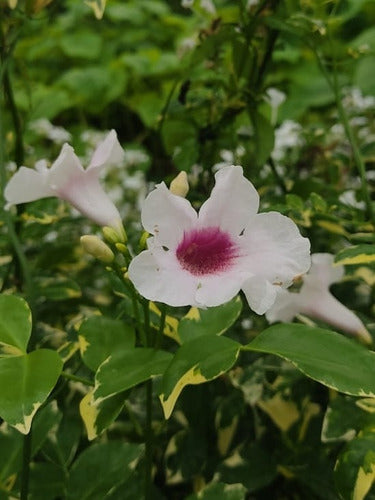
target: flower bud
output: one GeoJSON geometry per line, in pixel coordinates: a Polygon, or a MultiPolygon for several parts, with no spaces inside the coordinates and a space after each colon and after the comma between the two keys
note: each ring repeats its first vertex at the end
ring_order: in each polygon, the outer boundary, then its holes
{"type": "Polygon", "coordinates": [[[114,261],[114,255],[111,249],[98,237],[94,235],[84,235],[79,239],[85,252],[91,255],[104,263],[109,264],[114,261]]]}
{"type": "Polygon", "coordinates": [[[181,197],[185,198],[189,190],[189,187],[187,175],[185,171],[181,171],[172,181],[169,188],[171,193],[181,197]]]}
{"type": "Polygon", "coordinates": [[[127,239],[127,236],[125,230],[121,224],[121,228],[119,225],[116,229],[114,227],[104,226],[102,229],[103,234],[105,238],[108,242],[113,244],[120,243],[126,243],[127,239]]]}

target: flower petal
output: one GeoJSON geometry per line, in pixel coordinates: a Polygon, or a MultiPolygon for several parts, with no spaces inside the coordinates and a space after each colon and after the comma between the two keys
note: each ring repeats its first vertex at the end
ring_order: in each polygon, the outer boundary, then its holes
{"type": "Polygon", "coordinates": [[[76,155],[73,148],[69,144],[64,144],[58,157],[52,165],[48,173],[48,183],[49,187],[57,192],[61,189],[74,178],[81,175],[84,171],[84,170],[79,159],[76,155]]]}
{"type": "Polygon", "coordinates": [[[246,265],[249,272],[268,281],[272,284],[288,288],[294,278],[308,271],[310,264],[310,243],[308,239],[302,237],[296,225],[291,219],[276,212],[256,214],[251,220],[243,235],[243,246],[246,257],[246,265]]]}
{"type": "Polygon", "coordinates": [[[257,213],[259,205],[259,196],[253,185],[244,177],[242,167],[238,166],[231,166],[220,169],[215,176],[215,185],[208,200],[202,206],[199,212],[199,225],[202,227],[217,227],[234,235],[238,236],[246,226],[250,217],[257,213]]]}
{"type": "Polygon", "coordinates": [[[58,189],[57,193],[59,197],[67,201],[72,205],[80,212],[96,223],[102,226],[111,226],[117,230],[121,230],[122,226],[120,214],[115,206],[103,189],[99,182],[94,172],[83,172],[79,175],[74,177],[64,184],[64,186],[58,189]]]}
{"type": "Polygon", "coordinates": [[[44,173],[28,168],[22,166],[13,176],[9,181],[5,189],[4,194],[5,198],[9,204],[16,204],[29,202],[54,195],[53,191],[46,185],[46,176],[44,173]]]}
{"type": "Polygon", "coordinates": [[[219,275],[213,275],[200,277],[195,297],[196,297],[196,301],[200,307],[211,307],[220,305],[229,301],[239,293],[243,280],[240,275],[234,272],[226,272],[219,275]]]}
{"type": "Polygon", "coordinates": [[[172,251],[166,251],[161,248],[155,248],[142,252],[131,261],[128,271],[130,279],[140,294],[149,300],[162,302],[175,307],[189,305],[197,306],[195,299],[195,294],[197,287],[197,278],[182,270],[172,251]]]}
{"type": "Polygon", "coordinates": [[[292,293],[284,289],[281,288],[277,290],[276,300],[270,309],[266,313],[266,317],[269,322],[272,323],[277,321],[286,322],[292,321],[295,316],[301,312],[300,298],[300,294],[296,293],[292,293]]]}
{"type": "Polygon", "coordinates": [[[123,161],[125,153],[118,140],[117,135],[115,130],[111,130],[103,141],[99,144],[94,152],[90,163],[87,170],[92,169],[97,169],[99,170],[106,166],[111,165],[115,165],[119,164],[123,161]]]}
{"type": "Polygon", "coordinates": [[[275,301],[277,293],[277,287],[270,284],[266,279],[260,279],[257,275],[250,278],[243,284],[242,289],[251,308],[255,312],[260,315],[264,314],[267,310],[271,308],[275,301]]]}
{"type": "Polygon", "coordinates": [[[330,285],[341,280],[344,274],[344,266],[334,266],[334,255],[327,253],[316,253],[311,255],[312,264],[308,274],[304,278],[304,286],[323,288],[329,288],[330,285]]]}
{"type": "Polygon", "coordinates": [[[158,245],[165,246],[170,249],[176,248],[183,236],[184,232],[190,229],[196,225],[197,218],[197,214],[189,202],[185,199],[170,192],[164,183],[161,183],[149,194],[144,203],[142,211],[142,223],[144,228],[150,233],[154,235],[158,245]]]}

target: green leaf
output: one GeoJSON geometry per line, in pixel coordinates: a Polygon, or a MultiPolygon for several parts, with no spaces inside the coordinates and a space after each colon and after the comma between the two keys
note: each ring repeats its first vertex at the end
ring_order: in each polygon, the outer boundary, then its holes
{"type": "Polygon", "coordinates": [[[186,500],[245,500],[246,494],[246,489],[243,485],[239,484],[232,484],[230,485],[222,483],[210,483],[202,490],[198,494],[189,495],[186,500]]]}
{"type": "Polygon", "coordinates": [[[133,327],[124,323],[121,321],[103,317],[104,316],[93,316],[84,321],[80,327],[78,336],[80,347],[81,355],[84,362],[88,367],[94,371],[98,370],[99,365],[104,362],[107,357],[116,352],[129,349],[133,347],[135,343],[135,333],[133,327]]]}
{"type": "Polygon", "coordinates": [[[0,416],[8,423],[25,435],[29,432],[32,420],[36,412],[53,388],[62,370],[62,361],[57,352],[45,349],[41,349],[24,355],[0,359],[0,416]]]}
{"type": "Polygon", "coordinates": [[[182,345],[176,353],[172,361],[165,372],[162,379],[161,392],[160,397],[166,419],[170,417],[178,397],[185,386],[190,385],[200,384],[216,378],[231,368],[237,359],[239,351],[241,347],[238,343],[228,338],[224,337],[205,335],[192,340],[182,345]]]}
{"type": "Polygon", "coordinates": [[[345,500],[362,500],[366,495],[375,479],[375,434],[372,430],[362,434],[348,443],[337,460],[334,472],[336,486],[341,497],[345,500]]]}
{"type": "Polygon", "coordinates": [[[32,325],[31,312],[26,301],[19,297],[11,295],[0,295],[0,355],[9,354],[13,354],[18,355],[26,352],[28,342],[31,332],[32,325]]]}
{"type": "Polygon", "coordinates": [[[242,307],[242,303],[241,298],[238,296],[229,302],[220,306],[208,308],[204,310],[193,307],[188,312],[180,321],[178,325],[178,335],[182,343],[184,343],[198,337],[205,335],[220,335],[227,331],[240,315],[242,307]]]}
{"type": "Polygon", "coordinates": [[[143,452],[143,445],[134,444],[115,441],[104,443],[94,444],[81,453],[78,458],[74,463],[71,469],[67,487],[67,500],[102,500],[109,492],[120,484],[126,481],[132,473],[143,452]]]}
{"type": "Polygon", "coordinates": [[[121,411],[124,405],[126,397],[126,392],[121,392],[107,398],[96,404],[93,398],[93,391],[91,391],[80,401],[80,414],[85,425],[88,439],[93,440],[112,424],[121,411]]]}
{"type": "Polygon", "coordinates": [[[64,498],[65,492],[66,474],[63,468],[58,464],[42,462],[34,462],[31,464],[30,471],[29,500],[42,500],[60,498],[64,498]]]}
{"type": "Polygon", "coordinates": [[[335,263],[342,265],[348,265],[369,264],[375,262],[375,245],[365,244],[360,245],[356,245],[339,251],[335,257],[335,263]]]}
{"type": "Polygon", "coordinates": [[[360,88],[364,95],[373,95],[375,92],[375,56],[370,55],[360,59],[357,64],[356,69],[354,75],[354,85],[360,88]]]}
{"type": "Polygon", "coordinates": [[[39,277],[34,280],[35,292],[39,297],[44,298],[51,301],[60,301],[64,300],[77,298],[81,297],[81,291],[79,285],[73,280],[68,278],[62,277],[57,277],[49,278],[39,277]]]}
{"type": "Polygon", "coordinates": [[[89,31],[80,30],[79,32],[67,33],[61,38],[60,46],[65,54],[69,57],[90,60],[96,59],[100,53],[102,42],[100,35],[89,31]]]}
{"type": "Polygon", "coordinates": [[[243,349],[247,350],[262,352],[277,355],[291,362],[307,376],[333,389],[350,395],[375,397],[375,353],[370,351],[353,341],[333,331],[297,324],[278,324],[265,330],[243,349]]]}
{"type": "Polygon", "coordinates": [[[136,348],[116,353],[109,357],[99,368],[96,375],[96,383],[93,395],[95,405],[99,404],[102,400],[131,388],[157,375],[161,375],[165,370],[172,358],[172,354],[161,350],[155,350],[151,348],[136,348]]]}

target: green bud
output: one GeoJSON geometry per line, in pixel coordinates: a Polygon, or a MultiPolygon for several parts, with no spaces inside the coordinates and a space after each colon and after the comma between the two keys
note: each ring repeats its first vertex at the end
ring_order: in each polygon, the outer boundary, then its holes
{"type": "Polygon", "coordinates": [[[120,243],[126,243],[127,239],[127,236],[125,230],[122,226],[117,229],[108,226],[104,226],[102,229],[103,234],[105,238],[108,242],[113,244],[120,243]]]}
{"type": "Polygon", "coordinates": [[[85,252],[91,255],[104,263],[109,264],[114,261],[114,255],[111,249],[98,237],[94,235],[83,235],[80,239],[81,244],[85,252]]]}

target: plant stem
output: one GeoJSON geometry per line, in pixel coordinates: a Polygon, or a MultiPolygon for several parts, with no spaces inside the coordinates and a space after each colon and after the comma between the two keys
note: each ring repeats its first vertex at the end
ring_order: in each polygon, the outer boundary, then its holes
{"type": "Polygon", "coordinates": [[[145,435],[145,500],[152,500],[151,485],[152,487],[152,466],[153,444],[152,419],[152,402],[153,382],[150,378],[146,383],[146,412],[145,435]]]}
{"type": "Polygon", "coordinates": [[[160,348],[160,346],[163,336],[165,324],[166,316],[166,311],[167,307],[166,304],[162,304],[160,308],[161,312],[159,327],[157,335],[155,340],[154,347],[156,350],[160,348]]]}
{"type": "Polygon", "coordinates": [[[31,427],[29,433],[24,436],[23,441],[23,451],[22,462],[21,481],[21,485],[20,500],[27,500],[28,496],[29,482],[30,464],[31,456],[32,434],[32,429],[31,427]]]}

